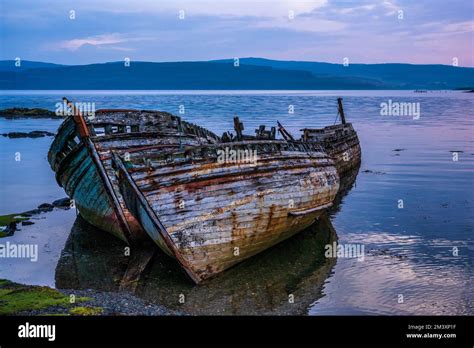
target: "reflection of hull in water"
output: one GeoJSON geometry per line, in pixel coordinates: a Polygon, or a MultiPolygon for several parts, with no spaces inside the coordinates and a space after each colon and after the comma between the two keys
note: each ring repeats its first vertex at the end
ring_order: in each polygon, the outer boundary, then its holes
{"type": "MultiPolygon", "coordinates": [[[[336,234],[328,219],[321,218],[319,223],[292,238],[229,270],[217,279],[213,279],[200,286],[192,285],[181,272],[178,264],[172,259],[160,252],[151,266],[147,277],[142,279],[138,285],[137,295],[146,300],[194,314],[305,314],[309,305],[321,297],[321,289],[336,261],[324,258],[324,245],[336,241],[336,234]],[[185,304],[179,304],[180,293],[185,295],[185,304]],[[289,294],[294,296],[294,303],[289,303],[289,294]]],[[[94,228],[78,216],[56,269],[56,287],[61,288],[85,289],[90,288],[108,291],[117,291],[121,278],[127,266],[128,259],[123,254],[124,245],[119,241],[105,234],[96,233],[94,228]]]]}
{"type": "Polygon", "coordinates": [[[347,195],[354,185],[358,174],[360,169],[360,164],[350,170],[345,172],[344,175],[340,176],[340,185],[339,190],[333,202],[333,206],[328,209],[328,215],[332,216],[340,211],[342,199],[347,195]]]}
{"type": "Polygon", "coordinates": [[[110,234],[101,233],[99,229],[87,222],[79,215],[76,219],[56,267],[55,278],[57,288],[68,289],[84,289],[89,288],[98,289],[106,291],[114,291],[118,290],[117,282],[119,282],[126,271],[128,260],[124,255],[124,249],[126,245],[118,239],[114,238],[110,234]]]}

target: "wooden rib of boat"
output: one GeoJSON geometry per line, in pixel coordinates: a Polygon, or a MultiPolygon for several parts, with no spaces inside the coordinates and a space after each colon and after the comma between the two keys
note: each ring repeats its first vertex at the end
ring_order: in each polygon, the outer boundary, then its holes
{"type": "Polygon", "coordinates": [[[183,151],[160,151],[134,152],[127,160],[119,153],[113,152],[114,165],[118,171],[120,188],[127,207],[150,237],[168,254],[176,258],[193,281],[198,283],[288,238],[312,224],[332,203],[339,187],[339,176],[332,160],[317,143],[277,140],[263,140],[255,139],[193,147],[183,151]],[[239,153],[256,154],[256,161],[234,160],[225,156],[239,153]]]}
{"type": "Polygon", "coordinates": [[[341,118],[341,124],[326,127],[318,129],[312,129],[308,128],[302,129],[303,133],[301,140],[305,142],[312,142],[319,143],[324,149],[334,160],[338,173],[342,176],[354,169],[359,167],[361,162],[361,148],[357,134],[351,123],[346,123],[342,102],[342,98],[338,98],[338,113],[341,118]]]}
{"type": "Polygon", "coordinates": [[[81,215],[91,224],[114,235],[128,243],[144,235],[140,226],[125,206],[111,162],[111,150],[125,155],[139,151],[144,156],[149,147],[153,147],[153,151],[179,148],[185,145],[197,145],[217,142],[220,138],[201,127],[183,121],[178,117],[165,112],[137,110],[98,110],[93,117],[85,117],[76,109],[74,104],[64,99],[71,110],[72,116],[68,116],[60,126],[48,153],[48,160],[56,175],[57,182],[73,200],[81,215]]]}

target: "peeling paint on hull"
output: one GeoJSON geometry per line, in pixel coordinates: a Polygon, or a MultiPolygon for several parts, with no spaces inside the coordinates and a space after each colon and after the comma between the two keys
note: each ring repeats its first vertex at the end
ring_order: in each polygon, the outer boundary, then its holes
{"type": "Polygon", "coordinates": [[[198,283],[290,237],[309,226],[331,205],[339,188],[339,177],[333,162],[326,154],[319,152],[320,147],[295,142],[290,144],[285,141],[249,141],[240,143],[222,143],[215,146],[197,147],[184,153],[149,153],[150,164],[143,165],[138,154],[126,162],[117,155],[113,159],[119,170],[119,179],[121,191],[127,206],[148,234],[163,250],[177,259],[191,278],[198,283]],[[258,163],[218,163],[216,151],[226,147],[256,148],[258,152],[258,163]]]}

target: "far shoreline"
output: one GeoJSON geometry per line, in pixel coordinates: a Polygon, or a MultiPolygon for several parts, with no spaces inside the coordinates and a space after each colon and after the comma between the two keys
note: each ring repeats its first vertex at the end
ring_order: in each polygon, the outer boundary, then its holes
{"type": "Polygon", "coordinates": [[[325,89],[238,89],[184,89],[180,90],[172,89],[159,89],[155,90],[147,89],[79,89],[72,90],[66,89],[35,89],[31,90],[21,89],[16,89],[0,90],[0,93],[5,96],[12,95],[61,95],[65,94],[76,95],[92,94],[90,95],[122,95],[134,94],[137,95],[307,95],[309,94],[335,96],[359,96],[363,93],[374,93],[382,95],[395,92],[403,94],[410,93],[424,94],[437,93],[462,93],[474,91],[472,88],[459,88],[457,89],[422,89],[425,93],[418,93],[419,89],[333,89],[329,90],[325,89]]]}

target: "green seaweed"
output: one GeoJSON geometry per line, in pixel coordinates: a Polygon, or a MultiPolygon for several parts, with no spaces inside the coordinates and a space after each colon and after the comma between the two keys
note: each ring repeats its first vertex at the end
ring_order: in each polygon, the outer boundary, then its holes
{"type": "MultiPolygon", "coordinates": [[[[4,227],[9,225],[9,224],[13,222],[17,222],[17,223],[22,221],[29,220],[29,217],[24,215],[26,213],[21,213],[17,214],[0,215],[0,226],[4,227]]],[[[0,231],[0,238],[6,237],[9,235],[3,231],[0,231]]]]}
{"type": "MultiPolygon", "coordinates": [[[[65,295],[54,289],[43,286],[31,286],[14,283],[7,280],[0,279],[0,315],[13,315],[27,311],[41,310],[56,306],[68,307],[72,306],[69,296],[65,295]]],[[[83,302],[90,299],[81,297],[74,302],[83,302]]]]}
{"type": "Polygon", "coordinates": [[[89,316],[100,315],[103,313],[103,308],[99,307],[86,307],[78,306],[69,310],[69,313],[73,315],[85,316],[89,316]]]}
{"type": "Polygon", "coordinates": [[[23,311],[32,310],[38,310],[59,305],[69,305],[69,297],[68,297],[53,289],[46,287],[21,285],[9,282],[8,283],[2,282],[0,290],[0,315],[11,315],[19,313],[23,311]]]}
{"type": "Polygon", "coordinates": [[[29,217],[22,215],[24,213],[19,213],[21,214],[16,214],[0,215],[0,226],[6,226],[12,222],[19,222],[30,219],[29,218],[29,217]]]}

